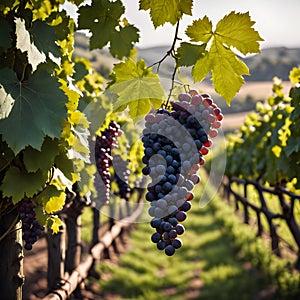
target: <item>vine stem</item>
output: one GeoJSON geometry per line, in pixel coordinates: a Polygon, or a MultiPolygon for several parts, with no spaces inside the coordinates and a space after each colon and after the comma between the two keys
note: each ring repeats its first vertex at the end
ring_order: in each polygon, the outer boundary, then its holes
{"type": "Polygon", "coordinates": [[[169,105],[169,103],[172,93],[173,88],[174,90],[175,78],[178,67],[177,69],[177,58],[175,55],[175,48],[177,40],[181,40],[180,39],[178,36],[180,20],[178,20],[176,26],[174,38],[172,43],[171,47],[163,57],[158,61],[149,66],[149,68],[154,67],[152,66],[158,65],[157,70],[157,74],[159,71],[160,66],[165,59],[169,56],[171,56],[173,57],[175,61],[175,66],[172,75],[171,79],[172,81],[171,86],[166,103],[163,103],[162,106],[163,107],[167,108],[169,105]]]}
{"type": "Polygon", "coordinates": [[[176,25],[175,35],[172,43],[171,47],[162,58],[158,61],[149,66],[148,68],[150,68],[156,65],[158,65],[158,71],[161,64],[168,56],[173,56],[171,57],[175,58],[174,52],[176,43],[176,41],[180,39],[178,36],[179,26],[180,21],[179,19],[176,25]]]}

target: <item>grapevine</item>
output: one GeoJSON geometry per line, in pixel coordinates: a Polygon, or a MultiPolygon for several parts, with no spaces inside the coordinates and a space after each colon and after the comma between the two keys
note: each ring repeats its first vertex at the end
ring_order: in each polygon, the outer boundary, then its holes
{"type": "MultiPolygon", "coordinates": [[[[90,160],[89,138],[95,138],[95,134],[99,129],[85,108],[89,106],[95,107],[94,114],[107,120],[114,109],[118,113],[127,111],[133,120],[142,119],[152,109],[159,109],[165,93],[159,78],[142,58],[136,59],[135,43],[139,41],[140,33],[138,28],[128,22],[125,7],[121,0],[83,1],[68,1],[77,8],[78,19],[72,18],[64,6],[66,1],[26,1],[8,0],[0,3],[0,26],[1,30],[0,53],[0,147],[1,151],[0,174],[1,217],[9,216],[12,207],[19,209],[22,221],[26,248],[33,244],[39,230],[34,218],[43,226],[50,226],[53,233],[59,232],[62,222],[55,214],[65,207],[66,189],[71,190],[74,183],[79,182],[82,194],[96,196],[95,172],[97,167],[105,189],[103,201],[107,203],[110,179],[108,168],[111,163],[111,149],[113,142],[97,136],[96,154],[98,161],[96,165],[88,165],[90,160]],[[120,60],[114,66],[109,77],[112,81],[108,83],[91,66],[91,62],[80,58],[74,60],[74,42],[76,30],[88,30],[90,50],[108,47],[109,55],[120,60]],[[103,91],[114,96],[108,101],[104,100],[103,91]],[[14,188],[17,180],[19,189],[14,188]]],[[[191,76],[195,82],[200,82],[211,72],[215,90],[229,103],[244,82],[243,75],[249,75],[248,67],[233,53],[232,47],[244,54],[259,52],[259,43],[262,39],[254,29],[249,14],[232,12],[217,23],[214,31],[210,20],[206,17],[195,21],[184,31],[189,42],[183,42],[177,35],[179,23],[184,15],[192,15],[193,1],[167,1],[163,8],[160,1],[139,0],[140,10],[149,11],[155,29],[167,23],[177,26],[174,42],[168,55],[176,58],[176,70],[186,66],[192,66],[191,76]]],[[[202,157],[208,149],[208,142],[201,141],[202,145],[195,141],[197,153],[192,163],[196,165],[204,162],[202,157]]],[[[186,175],[185,182],[190,185],[188,193],[192,196],[191,184],[197,181],[196,174],[185,174],[182,169],[180,175],[186,175]]],[[[183,169],[190,163],[182,157],[177,161],[183,169]]],[[[9,226],[0,231],[0,240],[8,235],[7,230],[12,230],[9,226]]],[[[214,121],[215,126],[206,133],[212,138],[219,123],[214,121]]],[[[174,117],[165,111],[154,116],[160,115],[178,120],[183,117],[174,117]]],[[[165,143],[181,151],[180,146],[171,140],[165,143]]],[[[139,156],[134,157],[134,150],[130,155],[134,163],[139,163],[139,156]]],[[[174,102],[172,109],[176,114],[187,114],[178,111],[174,102]]],[[[189,204],[178,215],[184,216],[189,204]]],[[[178,248],[180,243],[176,240],[172,246],[178,248]]],[[[140,168],[134,167],[137,175],[140,168]]]]}
{"type": "Polygon", "coordinates": [[[221,127],[221,121],[223,116],[219,108],[213,101],[208,94],[199,94],[196,90],[192,90],[188,93],[178,95],[178,101],[171,101],[172,110],[160,109],[154,114],[149,114],[145,116],[145,127],[142,140],[145,148],[144,152],[143,163],[147,165],[143,169],[143,174],[150,176],[151,180],[147,187],[148,191],[145,196],[150,203],[149,215],[154,218],[151,221],[151,226],[157,230],[151,237],[152,242],[156,243],[159,250],[164,250],[166,255],[170,256],[174,254],[176,249],[181,248],[182,242],[178,236],[184,233],[185,229],[181,223],[187,218],[187,213],[191,208],[191,201],[194,197],[193,190],[195,184],[199,183],[200,179],[197,173],[199,166],[205,163],[203,156],[207,154],[212,143],[210,139],[216,137],[218,133],[217,128],[221,127]]]}

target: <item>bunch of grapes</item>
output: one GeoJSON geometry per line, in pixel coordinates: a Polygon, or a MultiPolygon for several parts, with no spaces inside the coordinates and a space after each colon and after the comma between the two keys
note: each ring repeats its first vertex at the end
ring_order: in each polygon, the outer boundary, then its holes
{"type": "Polygon", "coordinates": [[[19,212],[20,218],[22,222],[22,235],[23,239],[25,242],[25,246],[24,246],[26,250],[31,250],[33,245],[43,233],[44,227],[40,225],[36,219],[35,206],[30,200],[26,199],[25,199],[20,202],[19,207],[19,212]]]}
{"type": "Polygon", "coordinates": [[[186,212],[191,209],[191,201],[194,197],[193,191],[194,185],[198,183],[200,179],[197,173],[199,166],[204,164],[203,155],[208,154],[208,148],[213,144],[209,138],[214,138],[217,134],[217,128],[220,127],[223,116],[220,110],[207,93],[200,95],[194,89],[190,93],[180,94],[177,101],[171,102],[172,107],[172,111],[161,109],[154,114],[148,114],[145,118],[145,127],[142,140],[144,145],[144,153],[143,162],[146,166],[143,169],[143,174],[151,176],[151,181],[147,187],[146,200],[150,202],[149,215],[154,218],[151,221],[151,226],[157,230],[151,237],[152,242],[156,243],[159,250],[164,250],[166,255],[170,256],[174,254],[176,249],[182,247],[182,241],[178,236],[184,233],[185,229],[181,223],[185,220],[187,216],[186,212]]]}
{"type": "Polygon", "coordinates": [[[129,176],[130,172],[128,169],[129,162],[128,161],[124,161],[120,155],[114,155],[113,158],[113,163],[115,172],[114,176],[114,180],[115,180],[119,188],[119,196],[124,199],[128,201],[129,199],[131,190],[129,186],[129,176]]]}
{"type": "Polygon", "coordinates": [[[112,151],[111,153],[113,147],[117,147],[117,137],[123,133],[119,125],[115,121],[111,121],[108,126],[108,127],[103,130],[100,135],[96,136],[95,149],[95,160],[97,169],[102,181],[101,183],[104,191],[100,196],[103,203],[108,203],[110,195],[110,182],[111,176],[109,168],[112,164],[112,151]]]}

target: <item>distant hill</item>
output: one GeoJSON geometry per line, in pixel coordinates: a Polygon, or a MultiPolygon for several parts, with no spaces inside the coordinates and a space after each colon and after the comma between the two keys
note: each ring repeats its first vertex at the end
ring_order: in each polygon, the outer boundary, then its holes
{"type": "MultiPolygon", "coordinates": [[[[251,76],[246,76],[246,81],[271,81],[275,75],[285,81],[288,80],[288,76],[291,69],[296,66],[300,65],[300,48],[295,48],[276,47],[263,49],[261,54],[256,55],[243,59],[250,69],[251,76]]],[[[75,39],[75,56],[84,57],[90,59],[96,69],[105,76],[109,74],[114,63],[119,61],[111,57],[107,49],[89,51],[89,39],[83,34],[76,34],[75,39]]],[[[148,66],[157,62],[168,52],[170,46],[158,46],[160,47],[142,48],[138,49],[138,56],[144,59],[148,66]]],[[[169,78],[174,68],[174,63],[173,59],[169,57],[160,66],[159,71],[161,76],[169,78]]],[[[189,76],[190,70],[187,68],[182,68],[182,76],[189,76]]],[[[154,70],[158,66],[154,66],[154,70]]]]}

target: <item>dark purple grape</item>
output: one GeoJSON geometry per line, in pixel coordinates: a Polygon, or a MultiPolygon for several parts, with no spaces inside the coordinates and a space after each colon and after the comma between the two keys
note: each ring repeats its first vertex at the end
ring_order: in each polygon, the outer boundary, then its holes
{"type": "Polygon", "coordinates": [[[22,222],[22,236],[25,243],[24,248],[27,250],[31,250],[33,246],[41,235],[42,235],[44,228],[44,227],[40,225],[36,219],[35,206],[34,202],[33,204],[29,199],[23,199],[19,204],[18,208],[20,213],[19,215],[22,222]]]}
{"type": "Polygon", "coordinates": [[[151,241],[154,243],[158,243],[158,241],[160,241],[162,237],[161,234],[158,233],[158,232],[154,232],[156,233],[153,233],[151,237],[151,241]]]}
{"type": "Polygon", "coordinates": [[[170,245],[167,245],[165,249],[165,254],[168,256],[172,256],[173,254],[174,256],[175,250],[174,246],[170,245]]]}
{"type": "Polygon", "coordinates": [[[171,102],[171,112],[160,108],[155,114],[148,114],[145,118],[145,123],[144,136],[141,138],[144,145],[144,156],[142,160],[145,165],[142,172],[145,176],[150,175],[151,181],[147,188],[146,198],[151,204],[149,211],[150,215],[156,217],[151,221],[151,225],[163,239],[157,243],[157,248],[161,250],[165,249],[165,253],[170,256],[174,254],[176,249],[180,248],[182,244],[181,240],[176,236],[183,234],[185,230],[184,226],[179,223],[184,221],[187,217],[186,212],[191,209],[191,205],[190,201],[195,197],[192,192],[194,185],[199,183],[200,179],[197,173],[199,166],[205,163],[203,156],[208,153],[208,149],[212,143],[208,136],[213,139],[217,134],[217,129],[222,125],[218,123],[222,117],[220,109],[213,102],[209,95],[205,94],[198,94],[197,90],[192,90],[188,93],[180,94],[177,101],[171,102]]]}
{"type": "Polygon", "coordinates": [[[157,243],[157,248],[160,250],[164,250],[166,246],[167,246],[165,241],[161,240],[157,243]]]}
{"type": "Polygon", "coordinates": [[[185,231],[185,227],[181,224],[177,224],[175,230],[176,228],[176,231],[178,235],[182,235],[185,231]]]}
{"type": "MultiPolygon", "coordinates": [[[[95,160],[97,169],[100,176],[104,184],[103,186],[104,192],[99,194],[102,204],[109,202],[110,188],[110,179],[111,175],[109,169],[112,164],[112,159],[113,159],[111,151],[113,147],[117,147],[117,137],[123,133],[119,125],[115,121],[111,121],[108,126],[108,127],[103,130],[100,135],[97,135],[95,145],[95,160]]],[[[122,196],[126,197],[126,193],[122,196]]]]}
{"type": "Polygon", "coordinates": [[[180,238],[175,238],[174,240],[173,238],[172,245],[175,249],[179,249],[182,245],[182,242],[180,238]]]}

